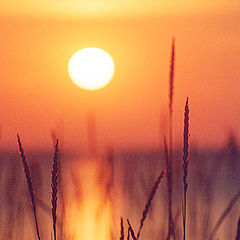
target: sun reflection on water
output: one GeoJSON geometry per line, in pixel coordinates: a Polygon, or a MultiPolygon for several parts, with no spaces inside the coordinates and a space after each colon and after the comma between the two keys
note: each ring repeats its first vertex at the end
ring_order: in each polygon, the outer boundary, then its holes
{"type": "MultiPolygon", "coordinates": [[[[106,187],[107,179],[105,178],[110,174],[106,174],[106,177],[101,173],[101,165],[95,160],[91,159],[83,162],[84,163],[74,165],[72,169],[71,176],[73,183],[74,188],[70,191],[68,190],[66,214],[66,229],[67,235],[69,239],[77,240],[84,239],[93,240],[97,239],[102,240],[111,240],[111,233],[112,211],[111,201],[106,191],[106,187]]],[[[103,169],[107,172],[107,168],[103,169]]]]}

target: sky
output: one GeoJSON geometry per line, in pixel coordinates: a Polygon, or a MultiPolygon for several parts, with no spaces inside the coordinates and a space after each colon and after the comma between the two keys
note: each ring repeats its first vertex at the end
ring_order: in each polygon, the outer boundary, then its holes
{"type": "Polygon", "coordinates": [[[199,1],[179,0],[171,0],[167,1],[161,0],[158,1],[154,0],[124,0],[120,1],[116,0],[59,0],[32,0],[34,1],[26,0],[19,1],[17,0],[10,0],[8,1],[1,1],[0,8],[2,13],[8,15],[20,15],[18,14],[33,16],[40,15],[38,16],[70,17],[74,16],[75,17],[83,16],[87,17],[92,16],[92,17],[101,16],[133,16],[146,15],[151,16],[155,14],[161,14],[166,15],[173,14],[200,13],[207,12],[220,13],[226,11],[234,11],[240,8],[240,4],[238,0],[232,0],[230,4],[228,0],[214,0],[210,1],[206,0],[199,1]]]}
{"type": "Polygon", "coordinates": [[[163,135],[167,133],[168,81],[171,40],[174,36],[176,40],[176,66],[174,90],[174,143],[179,146],[182,140],[184,103],[188,95],[190,104],[190,122],[191,144],[201,147],[212,147],[221,146],[226,142],[229,132],[233,131],[239,140],[240,116],[239,94],[240,84],[240,2],[223,0],[215,1],[167,1],[128,1],[64,1],[0,1],[0,100],[1,148],[16,149],[16,133],[20,133],[25,148],[46,149],[52,148],[51,132],[54,131],[64,142],[65,148],[85,152],[87,144],[87,116],[90,111],[94,113],[96,121],[98,148],[102,150],[107,146],[113,146],[118,149],[157,149],[162,142],[163,135]],[[111,83],[100,91],[88,92],[77,87],[72,82],[67,72],[67,65],[70,58],[79,49],[90,46],[99,47],[109,52],[115,61],[115,74],[111,83]]]}

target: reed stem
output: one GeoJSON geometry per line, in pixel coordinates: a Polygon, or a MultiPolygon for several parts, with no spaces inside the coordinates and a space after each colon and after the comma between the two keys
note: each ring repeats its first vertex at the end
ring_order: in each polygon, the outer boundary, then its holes
{"type": "Polygon", "coordinates": [[[184,118],[184,131],[183,136],[184,140],[183,153],[183,160],[182,164],[183,168],[183,185],[184,183],[183,192],[183,204],[182,208],[183,226],[183,240],[187,239],[186,238],[186,214],[187,208],[186,210],[187,202],[187,191],[188,185],[187,181],[188,171],[188,166],[189,148],[189,113],[188,98],[187,98],[185,107],[184,118]]]}
{"type": "Polygon", "coordinates": [[[55,149],[53,161],[52,178],[52,186],[51,184],[52,190],[52,218],[53,222],[54,240],[58,239],[56,237],[56,230],[57,212],[57,202],[58,184],[58,176],[59,172],[58,159],[58,153],[59,155],[58,146],[58,139],[55,146],[55,149]]]}
{"type": "Polygon", "coordinates": [[[38,240],[40,240],[40,236],[38,222],[37,216],[36,209],[35,197],[33,187],[32,180],[29,168],[25,155],[21,142],[19,135],[17,133],[17,138],[19,149],[20,154],[22,161],[25,174],[25,176],[28,186],[29,193],[31,200],[34,217],[36,230],[37,234],[38,240]]]}

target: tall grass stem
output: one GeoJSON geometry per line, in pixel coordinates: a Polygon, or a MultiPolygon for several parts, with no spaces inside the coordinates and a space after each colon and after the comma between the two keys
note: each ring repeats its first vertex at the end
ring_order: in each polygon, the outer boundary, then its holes
{"type": "Polygon", "coordinates": [[[121,229],[121,233],[120,240],[124,240],[124,228],[123,223],[123,219],[121,216],[121,221],[120,225],[121,229]]]}
{"type": "Polygon", "coordinates": [[[128,227],[129,225],[129,230],[131,234],[131,237],[134,239],[132,240],[137,240],[136,236],[132,227],[129,220],[127,218],[128,227]]]}
{"type": "Polygon", "coordinates": [[[160,183],[166,171],[167,170],[163,170],[158,177],[153,187],[150,195],[143,211],[142,216],[140,223],[140,225],[137,235],[137,239],[139,239],[141,231],[143,227],[144,222],[150,209],[151,203],[156,193],[160,183]]]}
{"type": "Polygon", "coordinates": [[[183,146],[183,160],[182,164],[183,168],[183,186],[184,184],[183,191],[183,204],[182,209],[183,227],[183,240],[185,240],[186,236],[186,214],[187,208],[186,210],[187,204],[187,191],[188,185],[187,181],[188,171],[188,166],[189,148],[189,113],[188,98],[187,98],[185,107],[184,118],[184,128],[183,137],[184,141],[183,146]]]}
{"type": "Polygon", "coordinates": [[[168,186],[168,210],[169,208],[168,215],[169,213],[168,220],[168,235],[167,239],[169,239],[172,234],[175,240],[175,238],[174,229],[172,219],[173,219],[172,214],[172,194],[173,190],[172,181],[172,165],[173,139],[173,129],[172,125],[173,119],[172,120],[173,109],[173,105],[174,85],[174,80],[175,60],[175,40],[173,37],[172,41],[171,54],[170,64],[169,81],[169,151],[168,168],[167,173],[168,171],[168,178],[167,182],[168,186]]]}
{"type": "Polygon", "coordinates": [[[226,218],[227,216],[231,211],[233,207],[237,201],[240,197],[240,189],[230,201],[226,208],[221,215],[218,220],[214,227],[209,236],[209,240],[213,240],[216,233],[219,228],[223,222],[226,218]]]}
{"type": "Polygon", "coordinates": [[[36,230],[37,234],[38,240],[40,240],[40,234],[39,229],[37,216],[36,209],[35,197],[33,187],[32,180],[29,168],[25,155],[24,150],[21,143],[21,140],[18,134],[17,133],[17,138],[19,149],[20,156],[22,160],[24,170],[25,174],[25,176],[28,186],[29,193],[31,200],[34,217],[36,230]]]}
{"type": "Polygon", "coordinates": [[[172,183],[172,172],[170,167],[169,164],[168,148],[166,139],[164,136],[164,148],[165,156],[166,166],[166,170],[167,174],[166,175],[167,179],[167,183],[168,201],[168,232],[166,240],[169,240],[171,236],[173,236],[175,240],[174,227],[173,219],[172,214],[172,187],[171,189],[172,183]]]}
{"type": "Polygon", "coordinates": [[[235,240],[240,240],[240,216],[238,220],[237,232],[235,240]]]}
{"type": "Polygon", "coordinates": [[[52,190],[52,218],[53,222],[54,240],[58,239],[57,238],[56,230],[57,212],[57,202],[58,184],[58,176],[59,172],[58,159],[59,152],[58,147],[58,139],[55,146],[55,150],[53,160],[52,178],[52,182],[51,186],[52,190]]]}

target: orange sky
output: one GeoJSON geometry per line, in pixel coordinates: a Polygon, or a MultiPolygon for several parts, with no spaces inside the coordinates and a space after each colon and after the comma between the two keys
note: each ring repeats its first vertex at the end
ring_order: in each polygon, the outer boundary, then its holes
{"type": "Polygon", "coordinates": [[[220,13],[228,11],[235,11],[239,10],[240,4],[239,0],[232,0],[230,4],[228,0],[201,0],[196,1],[182,0],[171,0],[167,1],[163,0],[121,0],[123,1],[115,0],[40,0],[20,0],[0,1],[0,11],[2,14],[11,15],[45,16],[58,17],[76,17],[83,16],[87,17],[106,16],[133,16],[146,15],[151,16],[157,14],[165,15],[174,14],[201,13],[205,12],[212,13],[220,13]]]}
{"type": "Polygon", "coordinates": [[[2,14],[0,25],[0,97],[0,123],[2,127],[1,147],[16,148],[16,132],[21,135],[25,146],[29,148],[52,148],[50,133],[52,129],[64,131],[65,147],[86,151],[86,116],[89,109],[95,109],[97,122],[99,148],[108,145],[124,148],[157,148],[159,141],[159,134],[165,134],[164,130],[168,100],[168,77],[171,37],[176,36],[176,73],[174,101],[174,117],[175,143],[181,142],[183,126],[183,112],[186,95],[190,98],[191,114],[191,141],[201,146],[213,146],[225,143],[228,132],[233,129],[239,136],[240,108],[239,104],[240,74],[240,18],[238,1],[232,1],[231,6],[225,1],[214,1],[210,4],[188,5],[184,10],[184,1],[176,1],[176,9],[169,5],[158,11],[155,1],[150,2],[145,12],[143,2],[132,1],[133,6],[124,1],[117,11],[117,2],[110,4],[108,10],[100,11],[94,18],[94,13],[89,14],[90,18],[86,18],[86,12],[79,10],[79,17],[76,17],[76,7],[71,18],[70,14],[75,2],[61,1],[61,6],[68,6],[64,17],[63,11],[51,4],[44,5],[46,11],[24,0],[22,8],[18,8],[18,1],[11,0],[12,4],[4,6],[4,2],[0,3],[2,14]],[[95,46],[107,50],[115,60],[116,73],[111,84],[101,90],[94,92],[88,92],[76,87],[71,81],[67,73],[67,63],[72,54],[81,48],[88,46],[95,46]],[[173,10],[167,14],[168,8],[173,10]],[[122,13],[125,6],[126,14],[122,13]]]}

